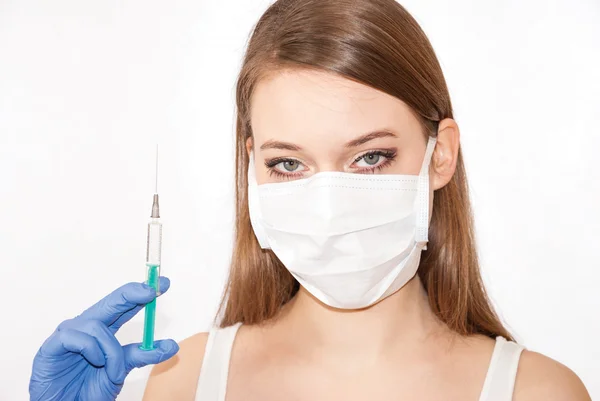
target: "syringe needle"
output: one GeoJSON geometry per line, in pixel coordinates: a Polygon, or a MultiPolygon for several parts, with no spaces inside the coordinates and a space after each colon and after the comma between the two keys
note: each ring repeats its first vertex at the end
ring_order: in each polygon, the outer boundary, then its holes
{"type": "Polygon", "coordinates": [[[154,218],[159,218],[159,206],[157,182],[158,182],[158,143],[156,146],[156,161],[155,182],[155,193],[153,197],[153,201],[151,217],[154,218]]]}

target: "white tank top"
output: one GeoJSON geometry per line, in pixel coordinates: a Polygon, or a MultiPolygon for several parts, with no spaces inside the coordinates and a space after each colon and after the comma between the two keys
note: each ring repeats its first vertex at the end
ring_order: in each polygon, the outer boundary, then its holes
{"type": "MultiPolygon", "coordinates": [[[[231,352],[236,334],[242,323],[238,323],[225,328],[212,328],[209,332],[199,378],[195,401],[225,401],[226,389],[231,352]]],[[[512,341],[507,341],[504,337],[497,336],[495,345],[482,390],[478,401],[511,401],[513,393],[519,359],[524,347],[512,341]]]]}

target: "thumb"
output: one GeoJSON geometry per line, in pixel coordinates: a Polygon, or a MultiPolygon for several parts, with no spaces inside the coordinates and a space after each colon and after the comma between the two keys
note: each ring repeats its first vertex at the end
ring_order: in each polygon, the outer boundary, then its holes
{"type": "Polygon", "coordinates": [[[139,349],[140,343],[129,344],[123,347],[126,375],[134,368],[139,368],[147,365],[159,363],[169,359],[177,353],[179,349],[178,345],[174,340],[169,339],[165,340],[159,340],[154,342],[155,349],[148,351],[139,349]]]}

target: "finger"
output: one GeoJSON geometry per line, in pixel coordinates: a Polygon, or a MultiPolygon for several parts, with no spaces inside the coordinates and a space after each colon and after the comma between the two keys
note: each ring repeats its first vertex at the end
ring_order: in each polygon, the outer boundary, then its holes
{"type": "Polygon", "coordinates": [[[56,331],[45,341],[40,349],[40,353],[46,356],[59,356],[68,353],[74,353],[81,354],[88,362],[96,367],[100,367],[104,366],[106,362],[105,357],[96,339],[85,333],[72,329],[64,329],[56,331]]]}
{"type": "Polygon", "coordinates": [[[179,349],[178,345],[174,340],[169,339],[165,340],[159,340],[154,342],[155,349],[150,351],[146,351],[139,349],[140,343],[129,344],[123,347],[125,358],[125,367],[127,375],[133,368],[139,368],[151,364],[157,364],[169,359],[177,353],[179,349]]]}
{"type": "MultiPolygon", "coordinates": [[[[132,309],[122,314],[110,327],[114,334],[121,326],[127,322],[141,310],[145,305],[137,305],[132,309]]],[[[160,295],[161,295],[170,288],[170,281],[167,277],[159,276],[159,281],[160,295]]]]}
{"type": "MultiPolygon", "coordinates": [[[[131,282],[120,287],[83,312],[77,319],[88,320],[98,320],[109,326],[116,322],[122,315],[130,311],[140,305],[142,306],[151,301],[156,297],[156,291],[151,287],[143,283],[131,282]]],[[[165,277],[158,282],[162,293],[165,285],[164,291],[167,291],[170,285],[170,281],[165,277]]]]}
{"type": "Polygon", "coordinates": [[[102,322],[95,320],[82,320],[78,322],[78,330],[89,335],[96,339],[105,357],[106,363],[106,372],[109,379],[116,384],[123,384],[126,375],[125,370],[123,349],[118,341],[106,326],[102,322]]]}

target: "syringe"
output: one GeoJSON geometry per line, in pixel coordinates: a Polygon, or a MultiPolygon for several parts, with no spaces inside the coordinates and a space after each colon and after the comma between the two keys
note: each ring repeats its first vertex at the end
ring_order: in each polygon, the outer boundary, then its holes
{"type": "MultiPolygon", "coordinates": [[[[160,221],[157,183],[158,169],[158,144],[156,150],[156,173],[155,192],[152,205],[151,219],[148,224],[146,261],[147,273],[146,284],[152,287],[156,290],[156,296],[160,295],[159,281],[161,261],[162,225],[160,221]]],[[[143,350],[150,350],[154,349],[154,337],[156,306],[156,298],[145,306],[145,312],[143,341],[139,348],[143,350]]]]}

